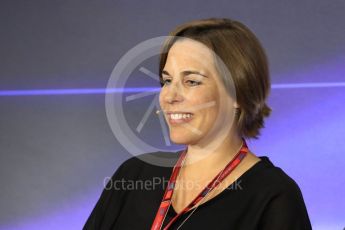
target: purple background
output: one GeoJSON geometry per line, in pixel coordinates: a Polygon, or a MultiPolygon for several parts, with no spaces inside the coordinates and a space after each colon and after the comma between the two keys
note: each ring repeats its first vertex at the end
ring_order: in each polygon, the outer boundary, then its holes
{"type": "MultiPolygon", "coordinates": [[[[256,1],[177,1],[166,3],[156,0],[130,2],[126,1],[45,1],[41,0],[27,1],[3,0],[0,4],[0,107],[1,111],[0,120],[0,229],[81,229],[101,193],[104,178],[111,175],[123,161],[131,156],[113,135],[106,117],[103,90],[106,86],[114,65],[132,47],[149,38],[166,35],[175,26],[188,20],[210,17],[228,17],[242,21],[256,33],[266,50],[270,61],[272,88],[269,103],[273,111],[259,140],[248,142],[250,148],[259,156],[268,155],[272,162],[288,173],[300,185],[314,229],[319,230],[345,228],[344,170],[345,160],[345,111],[344,107],[345,93],[345,2],[341,0],[327,1],[296,1],[276,1],[272,0],[256,1]],[[63,95],[17,95],[34,93],[40,94],[42,89],[55,89],[63,95]],[[102,89],[97,93],[83,92],[82,89],[102,89]],[[63,89],[76,89],[75,94],[64,93],[63,89]],[[9,96],[8,90],[15,90],[16,96],[9,96]]],[[[142,107],[136,108],[139,112],[128,118],[134,122],[141,118],[146,108],[143,102],[142,107]]],[[[155,144],[159,145],[163,143],[153,132],[155,144]]],[[[138,88],[146,83],[137,81],[138,88]]]]}

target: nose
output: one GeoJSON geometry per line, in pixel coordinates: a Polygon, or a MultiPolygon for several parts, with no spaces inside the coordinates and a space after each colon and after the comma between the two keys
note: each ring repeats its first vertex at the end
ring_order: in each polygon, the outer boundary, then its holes
{"type": "Polygon", "coordinates": [[[170,85],[165,88],[161,89],[165,92],[162,92],[164,96],[163,95],[164,101],[164,102],[169,103],[174,103],[178,102],[183,101],[184,97],[183,95],[182,88],[179,83],[174,83],[176,84],[170,83],[170,85]]]}

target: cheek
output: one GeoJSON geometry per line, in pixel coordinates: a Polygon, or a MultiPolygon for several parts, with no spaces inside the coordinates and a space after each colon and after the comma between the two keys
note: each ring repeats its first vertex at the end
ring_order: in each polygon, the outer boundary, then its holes
{"type": "Polygon", "coordinates": [[[209,89],[206,89],[201,92],[200,92],[196,95],[195,96],[203,103],[213,103],[215,104],[207,109],[214,110],[218,106],[219,102],[219,96],[217,91],[212,88],[207,88],[209,89]]]}
{"type": "Polygon", "coordinates": [[[199,103],[201,104],[212,103],[213,105],[208,107],[202,111],[201,115],[205,114],[204,119],[206,119],[205,122],[209,122],[213,123],[216,120],[219,113],[219,97],[216,91],[212,93],[204,94],[202,98],[201,97],[199,103]]]}
{"type": "Polygon", "coordinates": [[[219,106],[218,105],[219,103],[218,98],[213,95],[209,94],[205,95],[205,93],[200,93],[193,98],[193,104],[198,105],[203,109],[198,110],[198,114],[203,115],[202,117],[206,118],[204,119],[209,119],[213,120],[216,115],[218,114],[218,110],[219,106]],[[203,108],[201,107],[206,106],[203,108]]]}

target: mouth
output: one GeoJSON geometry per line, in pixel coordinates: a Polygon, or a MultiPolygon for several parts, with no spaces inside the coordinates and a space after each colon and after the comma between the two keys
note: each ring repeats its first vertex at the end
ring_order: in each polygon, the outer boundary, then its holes
{"type": "Polygon", "coordinates": [[[167,112],[167,116],[168,120],[171,125],[176,125],[190,122],[193,119],[194,115],[194,114],[187,112],[167,112]]]}

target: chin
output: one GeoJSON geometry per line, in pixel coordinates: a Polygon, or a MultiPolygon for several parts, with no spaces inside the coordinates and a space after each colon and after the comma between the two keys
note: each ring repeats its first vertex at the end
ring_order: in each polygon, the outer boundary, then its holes
{"type": "Polygon", "coordinates": [[[173,142],[175,144],[184,145],[188,145],[189,143],[188,139],[182,137],[176,138],[170,137],[171,142],[173,142]]]}
{"type": "Polygon", "coordinates": [[[170,134],[170,138],[171,142],[175,143],[176,144],[183,145],[187,145],[195,143],[198,141],[193,134],[189,133],[181,134],[183,133],[177,134],[179,133],[173,133],[175,134],[170,134]]]}

